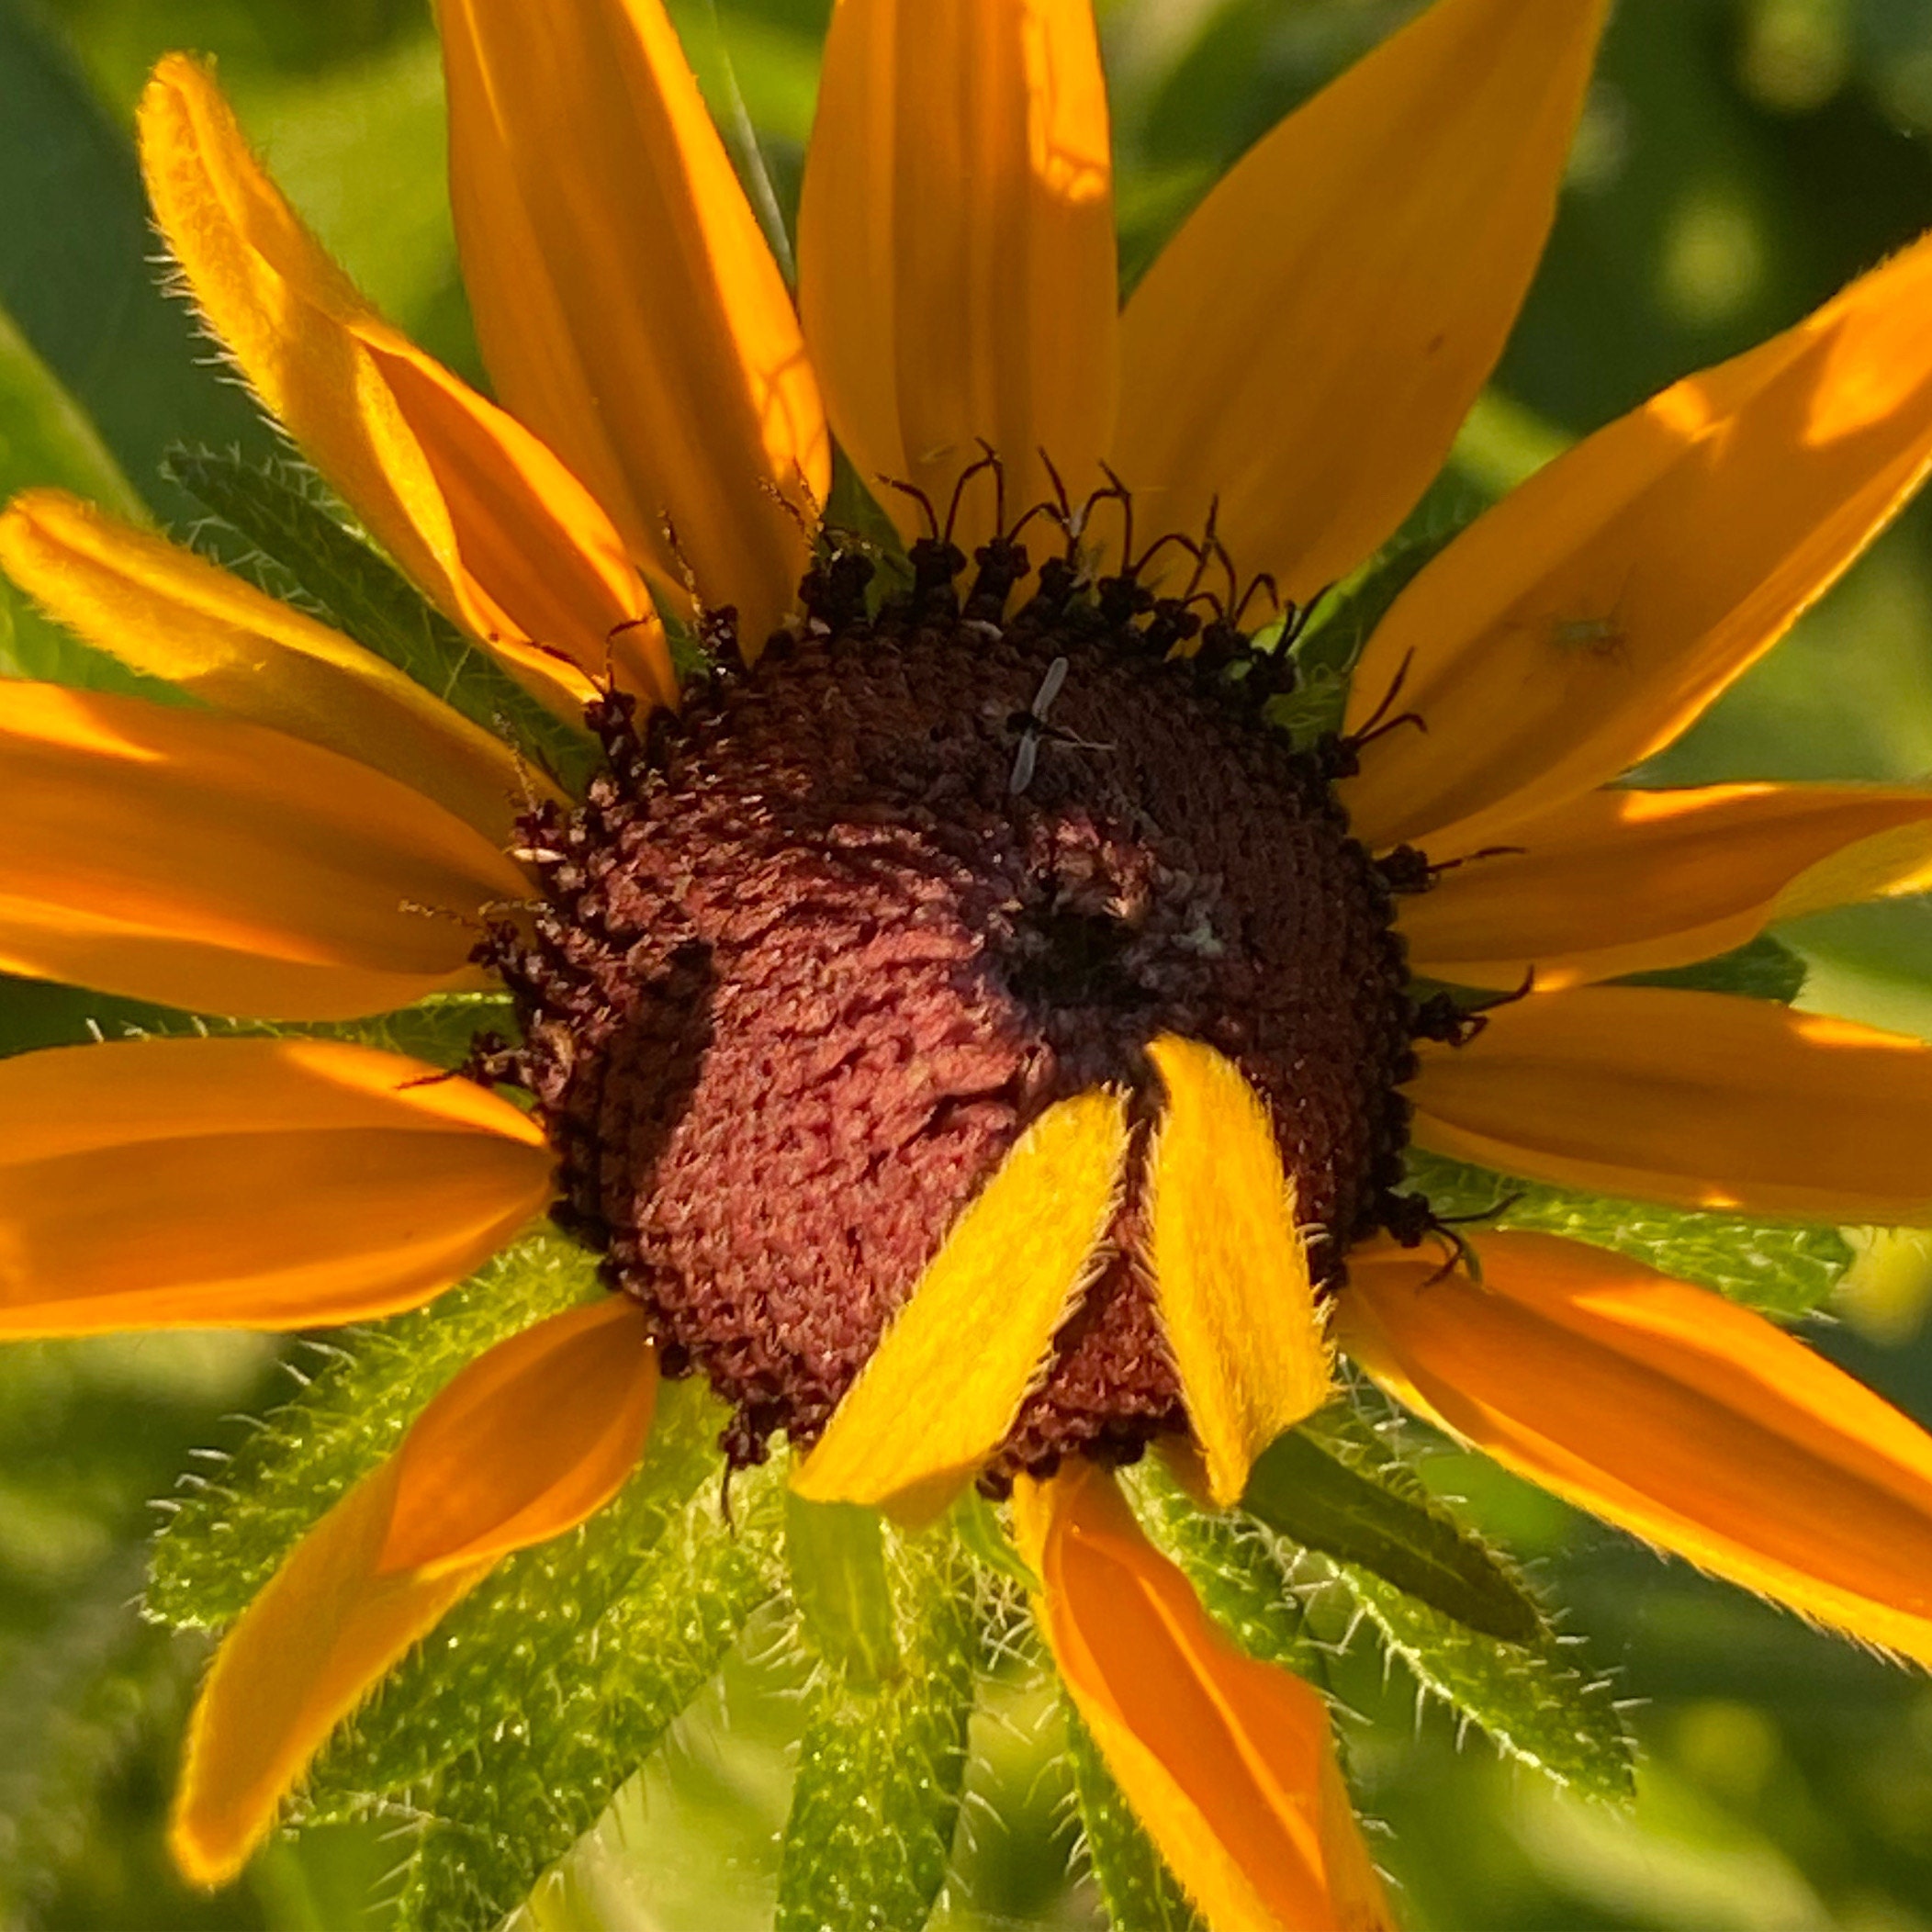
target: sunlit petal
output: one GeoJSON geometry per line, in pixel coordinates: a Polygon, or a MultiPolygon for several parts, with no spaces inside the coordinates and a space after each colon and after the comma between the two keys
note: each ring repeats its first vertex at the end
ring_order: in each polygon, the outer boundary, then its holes
{"type": "Polygon", "coordinates": [[[1606,7],[1600,0],[1439,0],[1252,149],[1201,205],[1136,290],[1124,317],[1118,468],[1157,529],[1197,531],[1218,500],[1218,529],[1242,571],[1274,571],[1286,594],[1303,601],[1355,567],[1393,532],[1442,466],[1458,426],[1495,365],[1544,245],[1606,7]]]}
{"type": "Polygon", "coordinates": [[[531,781],[508,748],[374,654],[183,548],[119,522],[62,492],[36,489],[15,499],[0,518],[0,565],[51,614],[80,635],[143,672],[174,682],[222,713],[262,724],[358,760],[411,785],[497,842],[506,839],[531,781]]]}
{"type": "Polygon", "coordinates": [[[1762,1317],[1606,1252],[1532,1233],[1481,1235],[1482,1284],[1399,1249],[1357,1250],[1335,1318],[1342,1344],[1402,1402],[1565,1499],[1719,1575],[1870,1642],[1932,1664],[1932,1438],[1892,1407],[1762,1317]]]}
{"type": "Polygon", "coordinates": [[[178,1864],[194,1881],[215,1885],[233,1876],[273,1824],[276,1809],[330,1732],[503,1554],[555,1537],[602,1507],[628,1477],[645,1447],[657,1382],[655,1357],[635,1307],[615,1300],[565,1313],[501,1345],[461,1373],[425,1410],[402,1449],[325,1515],[225,1638],[192,1717],[170,1838],[178,1864]]]}
{"type": "Polygon", "coordinates": [[[142,164],[157,221],[199,308],[260,397],[377,538],[442,608],[495,646],[515,671],[569,716],[610,663],[633,688],[668,703],[675,697],[666,646],[644,590],[602,510],[550,451],[514,419],[472,391],[378,318],[299,220],[259,166],[208,71],[178,54],[163,60],[140,103],[142,164]]]}
{"type": "MultiPolygon", "coordinates": [[[[1108,114],[1090,0],[839,0],[830,31],[800,212],[800,309],[839,439],[863,474],[919,486],[943,511],[961,472],[979,456],[982,438],[1005,463],[1008,520],[1050,492],[1042,448],[1076,491],[1095,488],[1112,431],[1117,383],[1117,286],[1108,114]]],[[[964,499],[957,539],[968,552],[993,533],[996,493],[986,477],[964,499]]],[[[924,534],[918,508],[895,490],[880,495],[908,535],[924,534]]]]}
{"type": "Polygon", "coordinates": [[[188,1039],[56,1049],[0,1061],[0,1333],[16,1337],[143,1328],[223,1326],[278,1330],[370,1318],[420,1304],[473,1270],[544,1209],[553,1159],[530,1118],[480,1088],[410,1061],[331,1041],[188,1039]]]}
{"type": "Polygon", "coordinates": [[[1932,792],[1900,788],[1740,784],[1687,790],[1590,792],[1514,832],[1522,849],[1488,854],[1443,874],[1428,893],[1401,903],[1398,921],[1417,972],[1469,985],[1515,986],[1533,965],[1539,990],[1685,964],[1740,947],[1771,924],[1837,905],[1932,888],[1932,792]]]}
{"type": "Polygon", "coordinates": [[[1415,1140],[1433,1151],[1542,1180],[1617,1196],[1838,1223],[1932,1224],[1932,1047],[1920,1040],[1758,1000],[1647,987],[1587,987],[1532,996],[1490,1013],[1485,1031],[1466,1048],[1426,1048],[1421,1073],[1407,1090],[1416,1107],[1415,1140]]]}
{"type": "Polygon", "coordinates": [[[1320,1696],[1297,1677],[1244,1656],[1208,1620],[1184,1575],[1151,1548],[1106,1473],[1076,1464],[1046,1485],[1021,1479],[1013,1504],[1021,1550],[1042,1582],[1037,1614],[1068,1692],[1116,1781],[1165,1860],[1216,1932],[1394,1932],[1394,1921],[1358,1828],[1336,1761],[1328,1713],[1320,1696]]]}
{"type": "Polygon", "coordinates": [[[754,647],[792,602],[806,553],[796,513],[824,503],[829,482],[829,439],[792,302],[659,0],[583,0],[557,8],[504,0],[446,0],[439,12],[451,103],[452,189],[466,275],[487,362],[504,401],[549,440],[607,505],[636,557],[680,595],[688,567],[704,601],[736,604],[754,647]],[[676,525],[677,555],[665,536],[666,519],[676,525]]]}
{"type": "Polygon", "coordinates": [[[793,1477],[793,1488],[807,1500],[872,1504],[912,1524],[924,1523],[943,1511],[998,1446],[1047,1369],[1052,1339],[1102,1256],[1101,1245],[1116,1210],[1128,1137],[1125,1104],[1116,1094],[1095,1091],[1055,1105],[1031,1127],[960,1218],[837,1410],[825,1436],[793,1477]]]}
{"type": "Polygon", "coordinates": [[[1193,1434],[1203,1454],[1208,1494],[1220,1508],[1238,1501],[1254,1458],[1278,1436],[1320,1406],[1330,1393],[1330,1358],[1310,1283],[1306,1250],[1295,1219],[1295,1188],[1285,1171],[1268,1114],[1234,1063],[1200,1043],[1166,1035],[1147,1050],[1167,1091],[1150,1169],[1149,1255],[1157,1306],[1177,1370],[1193,1434]]]}
{"type": "Polygon", "coordinates": [[[1413,581],[1379,628],[1355,676],[1348,718],[1356,727],[1391,695],[1428,728],[1392,731],[1365,749],[1361,776],[1342,788],[1359,833],[1375,843],[1407,839],[1455,848],[1512,841],[1510,829],[1621,773],[1671,742],[1840,575],[1915,489],[1932,459],[1932,239],[1863,278],[1797,327],[1742,356],[1678,385],[1550,464],[1455,541],[1413,581]]]}

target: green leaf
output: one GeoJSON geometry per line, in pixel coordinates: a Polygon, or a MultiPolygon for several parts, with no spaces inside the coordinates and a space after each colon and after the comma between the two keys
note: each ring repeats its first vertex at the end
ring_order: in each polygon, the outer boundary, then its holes
{"type": "MultiPolygon", "coordinates": [[[[1828,1297],[1852,1263],[1852,1250],[1837,1229],[1680,1209],[1567,1190],[1467,1166],[1411,1148],[1408,1155],[1409,1178],[1443,1216],[1478,1216],[1486,1226],[1544,1231],[1612,1250],[1780,1319],[1796,1320],[1814,1310],[1828,1297]]],[[[1482,1229],[1473,1228],[1470,1238],[1479,1256],[1482,1229]]]]}
{"type": "Polygon", "coordinates": [[[498,1256],[466,1285],[423,1309],[333,1339],[327,1363],[293,1401],[271,1414],[214,1473],[191,1479],[152,1549],[145,1609],[152,1617],[177,1627],[215,1628],[237,1617],[308,1528],[350,1487],[399,1444],[410,1422],[438,1388],[478,1354],[533,1322],[587,1298],[596,1289],[590,1257],[560,1241],[540,1235],[498,1256]]]}
{"type": "Polygon", "coordinates": [[[219,374],[187,306],[163,297],[151,261],[154,246],[132,151],[62,49],[11,0],[0,0],[0,299],[24,339],[95,427],[102,446],[165,515],[187,511],[186,503],[159,483],[160,464],[168,444],[186,437],[266,453],[273,436],[241,391],[219,374]]]}
{"type": "MultiPolygon", "coordinates": [[[[487,1932],[525,1897],[543,1870],[568,1851],[713,1675],[752,1616],[773,1597],[779,1478],[771,1469],[743,1472],[733,1490],[733,1523],[705,1477],[719,1466],[715,1447],[706,1444],[698,1493],[664,1517],[668,1486],[658,1480],[647,1502],[629,1492],[574,1537],[511,1560],[507,1593],[464,1622],[474,1598],[441,1627],[436,1668],[410,1668],[353,1738],[320,1767],[316,1794],[337,1816],[374,1808],[375,1796],[357,1782],[391,1792],[411,1784],[404,1814],[423,1821],[399,1907],[397,1932],[487,1932]],[[444,1637],[459,1650],[456,1681],[443,1683],[444,1637]]],[[[713,1434],[720,1412],[694,1388],[687,1406],[713,1434]]],[[[632,1491],[647,1487],[649,1458],[632,1491]]]]}
{"type": "Polygon", "coordinates": [[[1366,1427],[1334,1421],[1324,1435],[1304,1428],[1281,1436],[1256,1462],[1240,1506],[1245,1512],[1302,1547],[1361,1567],[1454,1619],[1490,1636],[1522,1645],[1539,1641],[1545,1628],[1537,1606],[1503,1560],[1450,1519],[1403,1466],[1382,1451],[1366,1427]]]}
{"type": "Polygon", "coordinates": [[[1421,1686],[1486,1734],[1503,1752],[1580,1793],[1622,1803],[1634,1793],[1634,1746],[1604,1679],[1589,1676],[1566,1659],[1555,1640],[1538,1648],[1503,1642],[1474,1630],[1362,1568],[1340,1564],[1335,1574],[1372,1623],[1387,1649],[1402,1661],[1421,1686]]]}
{"type": "Polygon", "coordinates": [[[898,1672],[901,1661],[894,1628],[894,1603],[886,1571],[883,1520],[877,1511],[854,1505],[813,1503],[787,1491],[785,1506],[786,1543],[793,1598],[807,1638],[850,1689],[873,1690],[898,1672]]]}
{"type": "Polygon", "coordinates": [[[924,1925],[945,1879],[959,1809],[981,1643],[970,1568],[949,1536],[895,1539],[894,1593],[901,1607],[897,1646],[904,1668],[870,1687],[834,1669],[821,1674],[811,1695],[796,1782],[781,1856],[776,1932],[913,1932],[924,1925]]]}
{"type": "Polygon", "coordinates": [[[299,606],[386,659],[484,729],[505,737],[567,790],[580,792],[597,761],[597,747],[588,734],[555,715],[494,658],[427,602],[398,570],[340,521],[319,477],[301,465],[282,458],[257,465],[236,455],[176,448],[168,455],[167,474],[218,520],[197,527],[196,541],[208,554],[274,595],[299,606]]]}
{"type": "Polygon", "coordinates": [[[1770,935],[1761,935],[1738,949],[1690,965],[1627,975],[1615,983],[1679,988],[1739,995],[1790,1005],[1803,992],[1809,970],[1808,962],[1791,948],[1770,935]]]}
{"type": "Polygon", "coordinates": [[[1061,1702],[1088,1860],[1112,1926],[1118,1932],[1208,1932],[1115,1784],[1091,1737],[1068,1702],[1061,1702]]]}

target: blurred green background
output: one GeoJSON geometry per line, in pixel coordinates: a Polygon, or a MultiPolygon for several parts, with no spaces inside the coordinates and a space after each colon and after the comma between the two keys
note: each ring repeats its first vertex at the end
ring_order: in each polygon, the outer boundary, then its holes
{"type": "MultiPolygon", "coordinates": [[[[1444,1457],[1441,1479],[1533,1561],[1621,1681],[1646,1750],[1636,1818],[1564,1803],[1373,1677],[1351,1685],[1353,1767],[1419,1932],[1932,1932],[1932,1688],[1634,1547],[1462,1458],[1444,1457]]],[[[265,445],[265,435],[154,288],[126,130],[146,68],[170,47],[214,52],[240,112],[287,191],[379,304],[436,353],[480,382],[446,211],[438,64],[425,0],[0,0],[0,491],[48,479],[180,517],[154,469],[174,439],[265,445]]],[[[1932,6],[1925,0],[1622,0],[1576,152],[1556,239],[1493,390],[1478,409],[1422,521],[1463,514],[1666,381],[1781,327],[1932,222],[1932,6]]],[[[0,1928],[102,1932],[307,1932],[378,1926],[394,1850],[378,1831],[334,1831],[272,1848],[232,1893],[198,1901],[170,1879],[158,1837],[180,1717],[198,1658],[133,1615],[152,1511],[200,1450],[230,1443],[290,1372],[260,1342],[197,1337],[15,1348],[0,1356],[0,1928]]],[[[1102,6],[1117,122],[1123,272],[1131,278],[1214,177],[1280,115],[1413,10],[1406,0],[1117,0],[1102,6]]],[[[1932,505],[1920,505],[1654,775],[1921,778],[1932,771],[1932,505]]],[[[602,1834],[530,1911],[532,1925],[727,1932],[760,1923],[785,1796],[786,1685],[751,1660],[692,1716],[602,1834]]],[[[1067,1881],[1073,1833],[1042,1700],[1016,1683],[980,1726],[960,1882],[940,1926],[1096,1925],[1088,1893],[1067,1881]]],[[[781,208],[794,199],[827,0],[691,0],[674,9],[741,159],[765,167],[781,208]]],[[[1812,962],[1808,1003],[1932,1036],[1932,904],[1914,901],[1814,920],[1786,935],[1812,962]]],[[[1922,1417],[1932,1420],[1932,1345],[1922,1326],[1932,1267],[1916,1241],[1872,1241],[1817,1342],[1922,1417]]],[[[80,1039],[113,1005],[84,994],[0,983],[0,1051],[80,1039]]],[[[0,603],[0,655],[7,670],[82,680],[112,675],[13,601],[0,603]]]]}

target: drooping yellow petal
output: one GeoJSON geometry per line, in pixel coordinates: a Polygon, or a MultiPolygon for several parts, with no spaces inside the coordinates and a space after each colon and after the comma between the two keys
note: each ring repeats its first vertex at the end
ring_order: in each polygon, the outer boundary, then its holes
{"type": "Polygon", "coordinates": [[[1405,590],[1375,636],[1355,676],[1348,719],[1358,727],[1401,681],[1398,704],[1428,726],[1391,733],[1365,749],[1362,773],[1343,789],[1358,833],[1374,844],[1404,839],[1462,848],[1514,841],[1510,829],[1617,775],[1671,742],[1835,580],[1892,516],[1932,463],[1932,335],[1923,325],[1932,296],[1932,238],[1861,279],[1800,325],[1741,357],[1682,382],[1550,464],[1456,540],[1405,590]]]}
{"type": "Polygon", "coordinates": [[[544,1209],[553,1159],[528,1117],[477,1086],[405,1059],[335,1042],[290,1039],[189,1039],[53,1049],[0,1061],[0,1333],[17,1338],[137,1328],[229,1327],[278,1330],[372,1318],[420,1304],[470,1272],[544,1209]]]}
{"type": "Polygon", "coordinates": [[[1118,1095],[1096,1090],[1054,1105],[1029,1129],[959,1220],[838,1407],[824,1436],[792,1477],[793,1490],[811,1501],[871,1504],[916,1527],[938,1516],[1000,1444],[1045,1369],[1053,1336],[1071,1311],[1095,1266],[1117,1206],[1128,1137],[1125,1104],[1118,1095]]]}
{"type": "MultiPolygon", "coordinates": [[[[838,438],[868,480],[882,475],[923,489],[943,514],[959,477],[989,444],[1006,466],[1008,521],[1050,490],[1042,448],[1075,492],[1096,488],[1112,432],[1117,387],[1117,285],[1109,124],[1091,0],[839,0],[830,30],[800,211],[800,308],[838,438]]],[[[963,499],[957,539],[968,552],[994,533],[996,491],[987,476],[963,499]]],[[[909,536],[925,534],[918,507],[894,490],[880,497],[909,536]]]]}
{"type": "Polygon", "coordinates": [[[1539,990],[1685,964],[1741,946],[1771,924],[1832,906],[1932,888],[1932,792],[1879,787],[1736,784],[1683,790],[1590,792],[1514,832],[1522,850],[1487,855],[1442,875],[1428,894],[1401,902],[1398,919],[1415,972],[1468,985],[1514,987],[1533,966],[1539,990]]]}
{"type": "Polygon", "coordinates": [[[1760,1316],[1604,1251],[1527,1232],[1481,1236],[1482,1284],[1388,1245],[1355,1252],[1335,1319],[1341,1343],[1402,1402],[1550,1490],[1718,1576],[1771,1597],[1814,1619],[1932,1666],[1932,1438],[1881,1398],[1760,1316]]]}
{"type": "Polygon", "coordinates": [[[1166,1035],[1147,1049],[1166,1089],[1166,1106],[1151,1161],[1150,1261],[1157,1305],[1181,1383],[1193,1435],[1202,1450],[1209,1495],[1223,1509],[1239,1500],[1253,1460],[1272,1441],[1319,1408],[1330,1393],[1330,1355],[1312,1291],[1304,1244],[1295,1222],[1295,1192],[1264,1107],[1233,1063],[1208,1046],[1166,1035]]]}
{"type": "Polygon", "coordinates": [[[410,788],[338,754],[249,724],[118,696],[14,682],[0,707],[0,794],[6,798],[10,835],[0,846],[0,969],[209,1012],[282,1019],[343,1018],[389,1008],[437,991],[481,983],[468,961],[482,905],[528,894],[522,873],[477,833],[410,788]]]}
{"type": "Polygon", "coordinates": [[[1206,198],[1134,293],[1123,319],[1121,416],[1115,463],[1155,530],[1199,530],[1218,499],[1218,529],[1241,571],[1274,571],[1285,594],[1304,601],[1355,567],[1394,531],[1441,467],[1462,420],[1495,365],[1544,244],[1606,6],[1601,0],[1440,0],[1260,142],[1206,198]]]}
{"type": "Polygon", "coordinates": [[[522,679],[567,715],[574,715],[608,666],[629,687],[664,704],[676,700],[667,647],[644,589],[604,511],[550,450],[513,418],[471,390],[377,317],[292,211],[255,161],[208,72],[182,55],[162,61],[140,103],[141,159],[156,219],[198,306],[259,395],[379,541],[442,608],[492,646],[522,679]]]}
{"type": "Polygon", "coordinates": [[[1410,1084],[1416,1142],[1436,1152],[1546,1181],[1624,1196],[1842,1223],[1932,1225],[1932,1045],[1765,1001],[1657,988],[1604,986],[1533,995],[1491,1013],[1485,1031],[1465,1049],[1425,1047],[1421,1072],[1410,1084]]]}
{"type": "Polygon", "coordinates": [[[1022,1552],[1042,1582],[1036,1612],[1065,1687],[1116,1781],[1175,1876],[1216,1932],[1395,1932],[1395,1922],[1354,1816],[1321,1698],[1299,1678],[1241,1654],[1206,1615],[1185,1578],[1148,1544],[1108,1476],[1087,1465],[1074,1465],[1046,1485],[1021,1479],[1013,1510],[1022,1552]]]}
{"type": "Polygon", "coordinates": [[[591,1514],[617,1493],[635,1465],[651,1422],[657,1384],[656,1354],[638,1304],[613,1296],[555,1318],[493,1349],[429,1404],[399,1454],[403,1470],[398,1500],[376,1567],[382,1576],[410,1570],[435,1574],[540,1542],[591,1514]]]}
{"type": "Polygon", "coordinates": [[[225,1638],[192,1715],[169,1839],[178,1865],[192,1881],[213,1886],[233,1876],[272,1825],[277,1807],[331,1730],[502,1555],[551,1538],[580,1522],[616,1493],[642,1455],[656,1388],[656,1362],[636,1308],[613,1301],[555,1317],[485,1355],[459,1375],[426,1410],[401,1450],[333,1507],[298,1547],[225,1638]]]}
{"type": "Polygon", "coordinates": [[[509,748],[369,651],[177,545],[129,526],[62,492],[42,489],[17,496],[0,517],[0,566],[58,621],[136,668],[179,685],[218,711],[320,745],[410,784],[496,842],[506,840],[530,782],[509,748]]]}
{"type": "Polygon", "coordinates": [[[792,601],[807,552],[798,521],[824,504],[831,471],[823,410],[791,300],[659,0],[580,0],[566,8],[505,5],[502,0],[444,0],[440,19],[451,107],[452,191],[464,267],[486,359],[501,397],[586,478],[659,584],[682,596],[687,567],[704,602],[738,606],[745,637],[754,649],[792,601]],[[677,556],[664,534],[668,517],[677,530],[677,556]]]}

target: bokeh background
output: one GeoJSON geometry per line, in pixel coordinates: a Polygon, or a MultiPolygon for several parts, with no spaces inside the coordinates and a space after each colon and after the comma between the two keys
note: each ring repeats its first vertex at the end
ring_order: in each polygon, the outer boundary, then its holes
{"type": "MultiPolygon", "coordinates": [[[[1635,1817],[1564,1802],[1376,1679],[1351,1686],[1353,1768],[1420,1932],[1932,1932],[1932,1687],[1628,1544],[1459,1456],[1439,1473],[1575,1607],[1571,1625],[1617,1674],[1646,1750],[1635,1817]]],[[[171,441],[264,444],[242,399],[203,364],[180,316],[159,298],[127,140],[132,105],[151,61],[170,47],[208,51],[285,188],[378,303],[434,352],[480,383],[446,209],[440,77],[427,0],[0,0],[0,492],[47,480],[182,517],[154,471],[171,441]]],[[[1781,327],[1932,222],[1932,6],[1927,0],[1622,0],[1573,160],[1556,238],[1506,358],[1420,521],[1460,518],[1665,382],[1781,327]]],[[[377,1830],[335,1830],[270,1848],[237,1889],[211,1902],[184,1893],[166,1870],[159,1833],[182,1712],[199,1657],[134,1614],[155,1507],[300,1366],[258,1340],[197,1336],[15,1348],[0,1355],[0,1927],[6,1932],[375,1932],[397,1848],[377,1830]]],[[[1218,173],[1274,120],[1413,10],[1412,0],[1102,0],[1118,149],[1122,271],[1131,279],[1218,173]]],[[[1919,505],[1655,773],[1672,781],[1747,777],[1922,779],[1932,773],[1932,503],[1919,505]]],[[[691,1716],[571,1874],[526,1915],[532,1927],[729,1932],[760,1924],[787,1788],[785,1685],[751,1657],[691,1716]]],[[[1016,1682],[979,1730],[961,1877],[938,1923],[951,1929],[1092,1925],[1043,1699],[1016,1682]]],[[[794,201],[827,0],[673,0],[681,28],[744,164],[762,167],[781,211],[794,201]]],[[[1905,900],[1788,930],[1812,966],[1805,1003],[1932,1036],[1932,903],[1905,900]]],[[[1815,1341],[1917,1414],[1932,1421],[1931,1265],[1913,1238],[1871,1240],[1815,1341]]],[[[0,981],[0,1052],[80,1039],[117,1022],[110,1001],[0,981]]],[[[113,676],[14,601],[0,601],[0,669],[89,682],[113,676]]]]}

